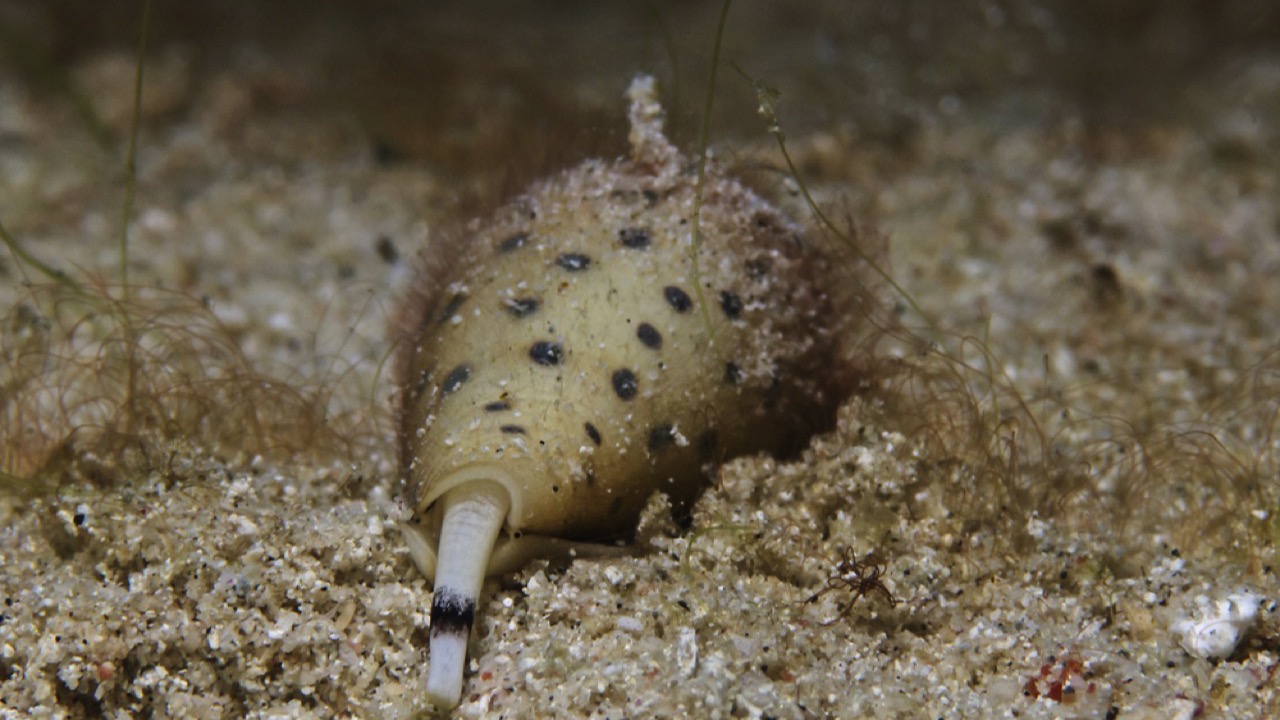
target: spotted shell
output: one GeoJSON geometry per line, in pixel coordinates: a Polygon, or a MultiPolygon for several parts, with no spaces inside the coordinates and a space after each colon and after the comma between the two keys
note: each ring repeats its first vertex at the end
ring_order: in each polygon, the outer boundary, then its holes
{"type": "MultiPolygon", "coordinates": [[[[702,191],[699,233],[694,237],[697,167],[666,141],[651,79],[641,79],[631,88],[631,156],[614,162],[591,161],[536,185],[470,229],[450,272],[416,314],[406,350],[402,406],[402,450],[412,509],[415,558],[429,577],[434,566],[434,504],[448,490],[481,476],[499,481],[512,501],[495,558],[504,544],[525,543],[536,554],[537,539],[604,540],[627,537],[646,501],[655,492],[667,493],[677,507],[694,499],[717,461],[745,453],[784,450],[829,421],[834,407],[832,301],[825,287],[829,263],[779,211],[741,183],[710,167],[702,191]]],[[[522,559],[531,552],[507,553],[522,559]]]]}
{"type": "Polygon", "coordinates": [[[594,160],[537,184],[464,232],[444,270],[428,274],[409,303],[399,403],[402,459],[413,516],[405,531],[412,558],[433,584],[427,695],[437,707],[452,707],[461,697],[468,640],[484,576],[515,568],[530,557],[556,552],[600,550],[600,542],[629,537],[648,498],[662,491],[680,508],[692,502],[721,460],[749,452],[784,450],[830,422],[842,390],[837,348],[842,319],[827,283],[831,264],[786,216],[712,164],[703,175],[666,140],[652,79],[641,77],[631,84],[630,156],[613,162],[594,160]]]}

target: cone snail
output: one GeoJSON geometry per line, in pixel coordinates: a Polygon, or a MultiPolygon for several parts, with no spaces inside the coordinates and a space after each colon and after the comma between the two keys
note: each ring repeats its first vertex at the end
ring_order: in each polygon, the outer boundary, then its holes
{"type": "Polygon", "coordinates": [[[666,493],[675,508],[688,508],[724,459],[748,453],[794,449],[816,430],[829,427],[847,384],[837,370],[838,293],[827,285],[831,263],[773,206],[710,163],[703,182],[697,247],[694,234],[697,163],[682,155],[663,135],[663,114],[652,79],[641,75],[630,86],[630,154],[613,162],[592,160],[535,185],[465,231],[407,301],[398,398],[402,459],[412,517],[404,530],[412,558],[434,586],[430,617],[428,695],[437,707],[453,707],[461,697],[467,645],[483,581],[541,556],[613,551],[633,534],[639,514],[652,493],[666,493]]]}

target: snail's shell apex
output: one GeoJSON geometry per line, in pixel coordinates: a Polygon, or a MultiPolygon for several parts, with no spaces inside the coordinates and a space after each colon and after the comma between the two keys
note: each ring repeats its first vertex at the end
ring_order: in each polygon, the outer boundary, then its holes
{"type": "Polygon", "coordinates": [[[437,520],[434,505],[444,492],[472,480],[492,479],[505,486],[512,500],[499,546],[554,539],[588,541],[627,537],[650,494],[661,490],[678,505],[694,499],[717,461],[740,454],[784,449],[829,422],[840,392],[832,383],[833,335],[828,262],[780,212],[744,185],[709,166],[702,190],[699,243],[695,244],[696,165],[666,140],[651,78],[639,78],[631,87],[631,154],[614,162],[593,160],[541,182],[469,228],[446,275],[429,279],[436,291],[417,295],[404,351],[400,403],[402,451],[413,517],[410,530],[415,559],[432,577],[437,520]]]}

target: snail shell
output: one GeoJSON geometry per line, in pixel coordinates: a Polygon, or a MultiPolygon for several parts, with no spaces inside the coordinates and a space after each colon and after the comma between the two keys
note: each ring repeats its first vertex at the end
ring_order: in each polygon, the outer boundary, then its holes
{"type": "Polygon", "coordinates": [[[612,547],[596,543],[630,537],[642,508],[654,492],[666,493],[677,507],[693,502],[718,461],[746,453],[790,449],[830,422],[842,388],[833,360],[836,333],[827,259],[802,239],[798,227],[742,184],[709,167],[702,191],[700,244],[694,245],[696,166],[666,140],[652,78],[638,77],[630,87],[631,156],[612,162],[593,160],[532,187],[468,231],[449,270],[430,276],[409,303],[400,395],[401,447],[413,517],[405,531],[413,558],[435,587],[431,612],[429,694],[438,706],[452,707],[460,697],[466,645],[484,575],[505,572],[538,555],[612,547]]]}

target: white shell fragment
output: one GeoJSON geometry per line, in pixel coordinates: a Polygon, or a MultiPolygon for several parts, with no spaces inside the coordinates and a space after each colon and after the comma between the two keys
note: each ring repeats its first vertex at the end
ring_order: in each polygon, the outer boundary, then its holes
{"type": "Polygon", "coordinates": [[[1257,619],[1260,598],[1250,593],[1232,594],[1208,607],[1206,602],[1198,618],[1177,620],[1171,627],[1172,631],[1182,636],[1180,642],[1190,655],[1205,659],[1228,657],[1234,652],[1244,633],[1257,619]]]}

